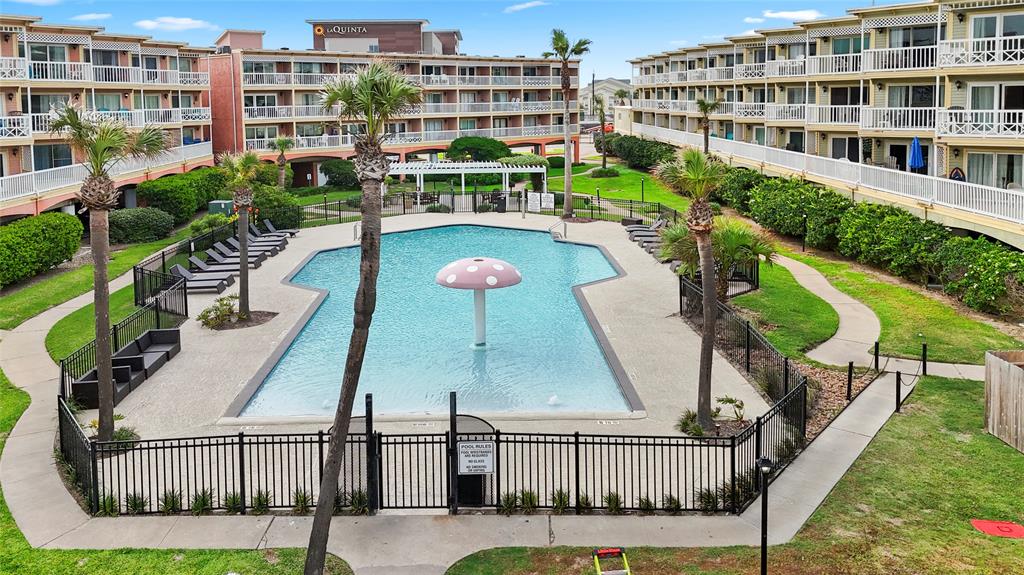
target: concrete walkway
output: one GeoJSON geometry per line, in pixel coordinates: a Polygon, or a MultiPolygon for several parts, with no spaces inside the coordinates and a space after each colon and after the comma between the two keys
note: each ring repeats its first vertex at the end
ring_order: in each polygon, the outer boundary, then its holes
{"type": "MultiPolygon", "coordinates": [[[[873,366],[874,360],[872,350],[875,342],[880,339],[881,325],[877,315],[865,304],[838,290],[819,272],[811,266],[784,256],[777,256],[776,262],[788,270],[799,284],[819,297],[835,309],[839,317],[839,325],[835,334],[829,339],[805,354],[811,359],[827,365],[844,366],[850,361],[861,367],[873,366]]],[[[984,380],[984,365],[954,364],[929,361],[927,367],[929,375],[978,380],[984,380]]],[[[919,360],[881,356],[879,368],[882,372],[918,373],[921,367],[919,360]]]]}

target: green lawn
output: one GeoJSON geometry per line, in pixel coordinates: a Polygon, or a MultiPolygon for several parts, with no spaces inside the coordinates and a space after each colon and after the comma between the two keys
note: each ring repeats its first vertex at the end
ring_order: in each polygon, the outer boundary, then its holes
{"type": "MultiPolygon", "coordinates": [[[[91,264],[60,273],[10,294],[0,296],[0,329],[8,330],[12,329],[26,320],[50,308],[91,290],[93,286],[93,268],[91,264]]],[[[158,241],[132,245],[124,249],[112,253],[108,266],[109,279],[113,279],[130,270],[136,263],[163,248],[189,236],[186,228],[169,237],[158,241]]]]}
{"type": "MultiPolygon", "coordinates": [[[[1017,540],[990,537],[975,531],[968,521],[974,518],[1024,522],[1024,481],[1024,456],[999,440],[983,432],[983,383],[925,377],[900,414],[892,417],[792,542],[769,549],[769,572],[790,575],[834,574],[885,575],[1011,574],[1024,572],[1024,546],[1017,540]]],[[[591,548],[556,547],[535,549],[509,548],[484,551],[463,559],[448,571],[449,575],[592,574],[591,548]]],[[[758,572],[758,549],[736,546],[731,548],[662,549],[630,548],[629,559],[634,573],[649,575],[689,574],[752,575],[758,572]]],[[[613,540],[594,543],[616,544],[613,540]]]]}
{"type": "MultiPolygon", "coordinates": [[[[327,202],[343,201],[353,197],[360,197],[361,191],[350,191],[332,190],[327,192],[327,202]]],[[[297,197],[298,203],[302,205],[320,204],[324,202],[324,198],[323,194],[315,194],[311,195],[297,197]]]]}
{"type": "MultiPolygon", "coordinates": [[[[640,200],[641,177],[644,181],[644,189],[643,200],[650,202],[660,202],[666,207],[675,209],[683,213],[690,205],[686,198],[670,190],[650,174],[622,166],[616,166],[620,173],[619,177],[607,178],[593,178],[588,175],[578,175],[573,178],[573,192],[579,194],[596,195],[598,187],[602,197],[610,198],[640,200]]],[[[548,181],[549,191],[564,191],[564,183],[561,178],[549,177],[548,181]]]]}
{"type": "Polygon", "coordinates": [[[884,355],[915,358],[920,358],[922,341],[928,343],[928,359],[933,361],[983,364],[985,351],[991,349],[1019,348],[1024,344],[985,323],[966,317],[949,305],[908,288],[877,279],[866,273],[855,270],[849,263],[798,253],[787,253],[788,256],[812,266],[824,275],[835,287],[867,305],[876,313],[881,323],[880,351],[884,355]]]}
{"type": "MultiPolygon", "coordinates": [[[[91,303],[69,314],[57,322],[47,334],[45,343],[48,353],[54,361],[58,362],[95,338],[94,311],[94,304],[91,303]]],[[[133,286],[129,285],[112,293],[110,300],[110,322],[114,324],[124,319],[136,310],[133,286]]]]}
{"type": "Polygon", "coordinates": [[[831,337],[838,328],[839,318],[834,308],[820,298],[798,284],[789,271],[780,265],[769,266],[762,263],[760,270],[760,289],[732,299],[730,303],[753,313],[757,326],[771,343],[788,357],[801,357],[805,352],[831,337]]]}

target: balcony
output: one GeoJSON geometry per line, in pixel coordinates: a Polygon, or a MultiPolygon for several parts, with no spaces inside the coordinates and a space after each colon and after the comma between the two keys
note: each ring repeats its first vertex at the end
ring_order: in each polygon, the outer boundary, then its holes
{"type": "Polygon", "coordinates": [[[336,75],[319,73],[294,73],[292,76],[292,83],[296,85],[312,86],[319,87],[323,85],[333,78],[337,77],[336,75]]]}
{"type": "Polygon", "coordinates": [[[290,85],[292,82],[292,75],[289,73],[266,73],[260,72],[258,73],[243,73],[242,80],[243,85],[254,86],[277,86],[290,85]]]}
{"type": "MultiPolygon", "coordinates": [[[[717,108],[711,115],[727,115],[732,116],[734,113],[736,102],[726,101],[720,101],[717,108]]],[[[695,102],[694,107],[696,108],[695,102]]]]}
{"type": "Polygon", "coordinates": [[[735,119],[748,118],[765,118],[765,103],[747,103],[737,102],[734,106],[733,114],[735,119]]]}
{"type": "Polygon", "coordinates": [[[765,77],[765,71],[766,67],[764,63],[752,63],[748,64],[737,64],[734,68],[734,75],[735,79],[756,79],[765,77]]]}
{"type": "Polygon", "coordinates": [[[765,121],[790,121],[801,122],[805,120],[807,106],[804,104],[765,104],[765,121]]]}
{"type": "Polygon", "coordinates": [[[822,124],[835,125],[858,126],[860,119],[860,111],[862,107],[858,105],[806,105],[806,122],[809,124],[822,124]]]}
{"type": "Polygon", "coordinates": [[[293,108],[290,106],[249,106],[243,108],[243,114],[245,119],[255,120],[258,119],[291,119],[293,116],[293,108]]]}
{"type": "Polygon", "coordinates": [[[939,109],[936,115],[936,130],[939,136],[956,136],[990,138],[1019,138],[1024,137],[1024,110],[957,110],[939,109]]]}
{"type": "Polygon", "coordinates": [[[686,76],[686,82],[700,82],[707,81],[708,77],[708,69],[693,69],[687,71],[686,76]]]}
{"type": "MultiPolygon", "coordinates": [[[[449,142],[461,136],[482,136],[500,138],[526,137],[552,135],[561,135],[564,131],[562,125],[547,125],[501,128],[485,128],[475,129],[393,133],[385,141],[385,146],[389,145],[431,142],[449,142]]],[[[314,149],[348,147],[353,145],[352,135],[323,135],[321,136],[295,136],[296,149],[314,149]]],[[[274,138],[263,138],[261,139],[246,139],[245,144],[246,150],[259,151],[271,151],[274,138]]],[[[570,125],[571,133],[578,133],[579,125],[570,125]]]]}
{"type": "Polygon", "coordinates": [[[490,102],[461,102],[459,105],[459,113],[490,113],[490,102]]]}
{"type": "Polygon", "coordinates": [[[208,72],[183,72],[185,71],[179,73],[179,81],[181,85],[198,86],[209,86],[210,82],[210,77],[208,72]]]}
{"type": "Polygon", "coordinates": [[[182,122],[206,122],[212,119],[210,107],[187,107],[185,108],[180,108],[179,112],[182,122]]]}
{"type": "Polygon", "coordinates": [[[29,116],[0,116],[0,141],[5,139],[26,138],[31,135],[31,126],[29,116]]]}
{"type": "Polygon", "coordinates": [[[92,72],[92,65],[88,63],[76,62],[28,62],[28,77],[33,80],[52,81],[74,81],[78,82],[91,81],[93,77],[92,72]]]}
{"type": "Polygon", "coordinates": [[[716,67],[707,69],[707,81],[730,81],[734,79],[734,68],[730,67],[716,67]]]}
{"type": "Polygon", "coordinates": [[[806,73],[806,60],[802,59],[794,60],[775,60],[767,62],[765,72],[768,77],[785,77],[804,76],[806,73]]]}
{"type": "Polygon", "coordinates": [[[936,108],[926,107],[863,107],[861,113],[860,128],[868,130],[905,130],[930,131],[935,129],[936,121],[936,108]]]}
{"type": "Polygon", "coordinates": [[[843,54],[820,56],[813,56],[807,59],[807,75],[826,75],[855,74],[861,72],[861,54],[843,54]]]}
{"type": "Polygon", "coordinates": [[[0,80],[23,79],[27,77],[26,61],[24,58],[0,57],[0,80]]]}
{"type": "Polygon", "coordinates": [[[938,51],[938,64],[942,67],[1005,65],[1015,65],[1024,64],[1024,36],[1004,36],[1004,37],[955,40],[940,41],[938,51]]]}
{"type": "Polygon", "coordinates": [[[917,70],[928,70],[936,67],[937,57],[937,46],[928,46],[878,49],[872,49],[863,51],[863,70],[867,72],[917,70]]]}
{"type": "Polygon", "coordinates": [[[113,66],[98,66],[93,66],[93,78],[95,82],[137,84],[142,82],[142,69],[137,67],[113,66]]]}

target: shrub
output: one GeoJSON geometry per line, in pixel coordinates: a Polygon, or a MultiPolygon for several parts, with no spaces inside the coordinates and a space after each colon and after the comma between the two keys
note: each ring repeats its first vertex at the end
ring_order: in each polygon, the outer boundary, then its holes
{"type": "Polygon", "coordinates": [[[242,512],[242,502],[240,494],[237,492],[230,492],[225,495],[223,501],[226,512],[230,514],[236,514],[242,512]]]}
{"type": "MultiPolygon", "coordinates": [[[[535,154],[519,154],[519,155],[504,157],[497,159],[500,163],[513,166],[540,166],[548,168],[552,167],[551,161],[556,158],[545,158],[535,154]]],[[[533,190],[542,190],[544,173],[529,173],[531,184],[533,190]]],[[[525,174],[513,174],[513,181],[521,181],[525,174]]],[[[563,160],[562,164],[564,167],[564,158],[559,158],[563,160]]]]}
{"type": "Polygon", "coordinates": [[[608,167],[610,168],[595,168],[588,173],[591,178],[607,178],[618,177],[620,174],[618,170],[614,168],[608,167]]]}
{"type": "Polygon", "coordinates": [[[631,168],[643,170],[647,170],[664,161],[671,159],[675,154],[675,148],[670,145],[649,140],[645,140],[632,136],[621,136],[614,141],[614,153],[625,162],[631,168]]]}
{"type": "Polygon", "coordinates": [[[47,270],[60,263],[72,258],[81,245],[83,226],[77,217],[66,213],[54,212],[24,218],[0,227],[0,287],[8,286],[47,270]]]}
{"type": "Polygon", "coordinates": [[[159,501],[159,508],[162,514],[168,515],[180,513],[182,509],[182,495],[180,491],[174,490],[165,490],[159,501]]]}
{"type": "Polygon", "coordinates": [[[615,492],[608,492],[603,499],[604,505],[610,515],[619,515],[623,513],[622,499],[619,493],[615,492]]]}
{"type": "MultiPolygon", "coordinates": [[[[278,176],[278,167],[276,163],[263,162],[258,168],[256,174],[256,182],[265,186],[277,186],[278,176]]],[[[291,165],[287,164],[285,170],[285,188],[291,187],[294,175],[291,165]]]]}
{"type": "Polygon", "coordinates": [[[1024,283],[1024,254],[983,238],[973,239],[962,237],[948,239],[937,254],[937,260],[943,264],[939,277],[945,292],[958,298],[971,308],[992,313],[1020,315],[1024,310],[1020,309],[1021,302],[1013,300],[1008,292],[1008,285],[1018,286],[1024,283]]]}
{"type": "Polygon", "coordinates": [[[677,430],[687,435],[699,437],[703,435],[703,430],[697,421],[697,413],[693,410],[686,408],[680,416],[680,417],[675,426],[677,430]]]}
{"type": "Polygon", "coordinates": [[[106,494],[99,498],[98,505],[97,516],[106,517],[116,517],[119,512],[119,502],[117,494],[106,494]]]}
{"type": "Polygon", "coordinates": [[[561,169],[565,167],[565,163],[564,156],[551,156],[546,158],[549,164],[550,168],[557,169],[561,169]]]}
{"type": "Polygon", "coordinates": [[[587,493],[580,493],[577,504],[581,514],[585,514],[591,512],[593,508],[593,503],[590,497],[587,493]]]}
{"type": "Polygon", "coordinates": [[[305,515],[309,513],[312,502],[312,498],[309,492],[302,488],[296,488],[293,493],[293,505],[292,512],[298,515],[305,515]]]}
{"type": "Polygon", "coordinates": [[[709,207],[712,211],[713,215],[718,216],[722,214],[722,209],[720,204],[712,201],[713,202],[708,202],[709,207]]]}
{"type": "Polygon", "coordinates": [[[146,513],[149,505],[149,499],[141,493],[133,492],[126,496],[125,501],[126,513],[129,515],[137,515],[146,513]]]}
{"type": "Polygon", "coordinates": [[[429,205],[425,207],[425,212],[430,213],[450,213],[451,209],[450,207],[444,204],[435,203],[429,205]]]}
{"type": "Polygon", "coordinates": [[[197,210],[200,203],[193,182],[189,179],[187,174],[179,174],[146,181],[139,183],[137,187],[137,197],[147,206],[157,208],[171,215],[175,224],[183,224],[189,221],[197,210]]]}
{"type": "Polygon", "coordinates": [[[255,187],[253,197],[253,207],[259,211],[258,215],[260,219],[271,219],[277,228],[282,229],[297,228],[301,227],[302,215],[302,210],[296,197],[276,187],[260,185],[255,187]]]}
{"type": "Polygon", "coordinates": [[[563,514],[569,507],[570,501],[568,492],[563,489],[556,489],[552,494],[552,505],[553,513],[557,515],[563,514]]]}
{"type": "Polygon", "coordinates": [[[654,513],[656,508],[655,504],[649,496],[645,495],[639,498],[638,503],[638,507],[641,513],[645,515],[649,515],[654,513]]]}
{"type": "Polygon", "coordinates": [[[838,243],[837,234],[842,215],[854,205],[853,201],[841,195],[830,190],[821,190],[807,214],[806,244],[812,247],[828,250],[835,250],[838,243]]]}
{"type": "Polygon", "coordinates": [[[368,496],[365,490],[357,489],[351,493],[349,500],[349,506],[353,514],[358,515],[366,515],[369,511],[369,503],[368,496]]]}
{"type": "Polygon", "coordinates": [[[253,498],[251,506],[251,515],[261,515],[268,512],[272,499],[270,492],[266,490],[257,490],[253,498]]]}
{"type": "Polygon", "coordinates": [[[192,222],[189,227],[189,232],[191,237],[195,237],[206,233],[231,223],[232,218],[223,214],[207,214],[201,218],[192,222]]]}
{"type": "Polygon", "coordinates": [[[134,427],[127,426],[120,426],[115,429],[112,435],[112,441],[119,442],[118,448],[126,450],[133,449],[136,445],[139,439],[138,435],[134,427]]]}
{"type": "Polygon", "coordinates": [[[204,168],[189,172],[176,177],[184,176],[185,180],[191,183],[196,199],[196,210],[205,210],[209,202],[217,199],[225,192],[227,176],[220,170],[213,168],[204,168]]]}
{"type": "Polygon", "coordinates": [[[512,155],[510,148],[502,141],[486,137],[465,136],[457,138],[450,143],[446,152],[446,157],[450,159],[460,159],[469,158],[475,161],[495,161],[512,155]]]}
{"type": "Polygon", "coordinates": [[[722,180],[714,193],[714,197],[732,207],[743,214],[749,214],[749,198],[752,190],[766,179],[762,174],[746,168],[728,168],[722,180]]]}
{"type": "Polygon", "coordinates": [[[333,514],[337,515],[343,513],[350,503],[350,494],[339,487],[336,491],[333,504],[333,514]]]}
{"type": "Polygon", "coordinates": [[[600,154],[605,153],[605,144],[608,148],[607,153],[609,155],[614,155],[614,145],[616,140],[622,137],[621,133],[611,132],[609,133],[599,134],[595,134],[594,139],[595,150],[600,154]]]}
{"type": "Polygon", "coordinates": [[[926,222],[900,208],[875,204],[858,203],[843,213],[837,231],[837,251],[841,254],[887,270],[897,275],[910,278],[918,277],[937,267],[936,253],[949,236],[948,230],[933,222],[926,222]]]}
{"type": "Polygon", "coordinates": [[[520,492],[519,501],[520,507],[525,514],[533,514],[539,505],[539,497],[535,491],[525,489],[520,492]]]}
{"type": "Polygon", "coordinates": [[[671,494],[664,494],[662,500],[662,508],[667,512],[673,515],[676,515],[680,513],[682,509],[682,505],[678,497],[671,494]]]}
{"type": "Polygon", "coordinates": [[[327,184],[334,187],[338,187],[344,189],[359,189],[360,186],[353,162],[349,160],[337,159],[324,160],[320,165],[320,170],[327,178],[327,184]]]}
{"type": "Polygon", "coordinates": [[[482,203],[477,205],[476,210],[477,213],[485,213],[493,211],[495,206],[489,203],[482,203]]]}
{"type": "Polygon", "coordinates": [[[506,492],[501,495],[498,507],[498,512],[507,516],[509,516],[516,511],[518,504],[518,495],[514,492],[506,492]]]}
{"type": "Polygon", "coordinates": [[[236,303],[239,298],[238,294],[231,294],[226,296],[218,297],[213,304],[206,308],[197,316],[197,320],[206,328],[213,329],[238,319],[238,312],[236,303]]]}
{"type": "Polygon", "coordinates": [[[813,200],[817,195],[817,189],[801,180],[788,178],[771,178],[763,181],[750,192],[749,209],[751,217],[760,224],[776,232],[791,236],[802,236],[804,232],[804,215],[807,214],[813,200]]]}
{"type": "Polygon", "coordinates": [[[112,210],[109,214],[109,239],[111,243],[120,244],[149,242],[164,238],[170,235],[174,225],[174,218],[169,214],[157,208],[145,207],[112,210]]]}
{"type": "Polygon", "coordinates": [[[206,514],[212,511],[213,505],[213,494],[211,490],[207,488],[194,492],[190,508],[192,515],[197,516],[206,514]]]}
{"type": "Polygon", "coordinates": [[[705,514],[715,514],[719,509],[719,497],[718,490],[714,488],[704,488],[697,491],[695,495],[698,509],[705,514]]]}
{"type": "Polygon", "coordinates": [[[343,203],[346,207],[356,209],[361,209],[362,201],[362,195],[346,198],[343,203]]]}

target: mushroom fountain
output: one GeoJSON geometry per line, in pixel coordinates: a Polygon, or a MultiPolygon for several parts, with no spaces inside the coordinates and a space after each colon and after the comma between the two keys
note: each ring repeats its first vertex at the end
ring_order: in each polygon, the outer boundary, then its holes
{"type": "Polygon", "coordinates": [[[475,345],[479,347],[484,346],[486,342],[486,309],[485,290],[512,286],[520,283],[522,276],[514,266],[502,260],[484,257],[476,257],[457,260],[447,265],[438,272],[435,279],[436,283],[444,287],[474,290],[475,320],[475,345]]]}

